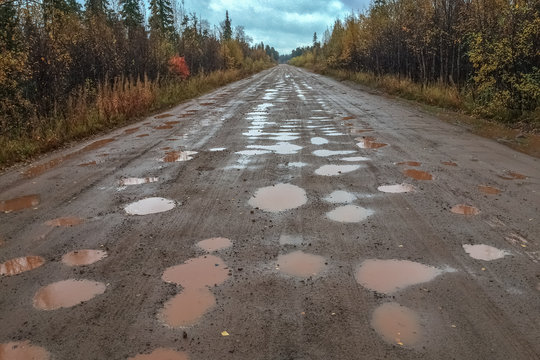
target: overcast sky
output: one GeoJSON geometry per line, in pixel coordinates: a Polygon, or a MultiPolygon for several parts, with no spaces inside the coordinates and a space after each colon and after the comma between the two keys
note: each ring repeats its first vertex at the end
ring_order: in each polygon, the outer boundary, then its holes
{"type": "Polygon", "coordinates": [[[320,40],[326,29],[332,25],[336,18],[342,18],[353,10],[364,10],[368,5],[370,0],[185,0],[185,9],[190,12],[195,12],[213,25],[217,25],[224,20],[227,9],[232,22],[233,28],[238,25],[244,26],[247,34],[252,37],[255,43],[263,42],[272,46],[281,54],[286,54],[296,47],[312,44],[313,33],[317,32],[320,40]]]}

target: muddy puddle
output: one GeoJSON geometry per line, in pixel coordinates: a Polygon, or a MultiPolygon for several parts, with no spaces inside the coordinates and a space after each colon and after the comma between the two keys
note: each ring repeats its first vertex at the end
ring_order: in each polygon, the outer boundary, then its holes
{"type": "Polygon", "coordinates": [[[456,167],[457,165],[457,163],[450,161],[443,161],[441,162],[443,165],[456,167]]]}
{"type": "Polygon", "coordinates": [[[19,342],[0,343],[0,360],[48,360],[52,358],[49,352],[43,348],[32,344],[28,341],[17,341],[19,342]]]}
{"type": "Polygon", "coordinates": [[[106,285],[104,283],[87,280],[79,280],[71,279],[53,283],[40,289],[35,295],[33,300],[33,304],[35,308],[43,310],[53,310],[61,308],[71,307],[86,301],[88,301],[97,296],[104,293],[106,289],[106,285]]]}
{"type": "Polygon", "coordinates": [[[439,269],[419,263],[406,260],[396,260],[392,259],[388,260],[369,259],[364,261],[358,268],[355,274],[356,281],[366,288],[381,293],[390,294],[410,286],[430,281],[443,273],[443,270],[439,269]]]}
{"type": "Polygon", "coordinates": [[[153,127],[153,129],[160,130],[166,130],[173,129],[173,126],[172,125],[168,125],[164,124],[165,125],[161,125],[153,127]]]}
{"type": "Polygon", "coordinates": [[[147,177],[145,178],[126,178],[119,180],[119,186],[128,186],[146,184],[155,182],[159,181],[159,177],[147,177]]]}
{"type": "Polygon", "coordinates": [[[407,169],[403,171],[403,174],[408,177],[418,180],[432,180],[433,176],[429,173],[427,172],[414,169],[407,169]]]}
{"type": "Polygon", "coordinates": [[[193,159],[193,155],[197,154],[197,152],[195,151],[170,151],[165,153],[165,155],[161,160],[161,161],[166,162],[179,162],[188,161],[193,159]]]}
{"type": "Polygon", "coordinates": [[[280,245],[300,245],[304,242],[302,236],[298,235],[292,235],[284,234],[280,236],[279,241],[280,245]]]}
{"type": "Polygon", "coordinates": [[[77,217],[61,217],[63,218],[58,218],[50,220],[45,222],[45,225],[55,227],[69,227],[78,225],[84,223],[85,220],[77,217]]]}
{"type": "Polygon", "coordinates": [[[216,103],[212,102],[203,102],[199,104],[202,106],[208,106],[213,105],[216,103]]]}
{"type": "Polygon", "coordinates": [[[126,213],[130,215],[145,215],[163,212],[171,210],[176,206],[175,201],[159,197],[152,197],[148,198],[134,202],[126,206],[125,209],[126,213]]]}
{"type": "Polygon", "coordinates": [[[507,180],[522,180],[527,179],[527,176],[524,175],[516,172],[511,171],[507,171],[502,174],[504,175],[499,175],[500,178],[507,180]]]}
{"type": "Polygon", "coordinates": [[[478,215],[481,211],[475,207],[467,205],[462,204],[458,204],[458,205],[453,206],[450,211],[455,214],[466,215],[478,215]]]}
{"type": "Polygon", "coordinates": [[[315,145],[320,145],[327,144],[329,141],[327,139],[320,137],[314,137],[312,138],[311,139],[311,143],[315,145]]]}
{"type": "Polygon", "coordinates": [[[334,221],[346,223],[353,223],[360,222],[364,220],[368,217],[373,214],[373,211],[359,206],[353,205],[346,205],[337,208],[325,214],[330,219],[334,221]]]}
{"type": "Polygon", "coordinates": [[[97,165],[97,161],[93,160],[95,161],[85,162],[87,163],[82,163],[77,166],[81,167],[88,167],[97,165]]]}
{"type": "Polygon", "coordinates": [[[387,193],[405,193],[414,191],[415,189],[413,185],[402,183],[404,184],[385,185],[379,186],[378,189],[379,191],[387,193]]]}
{"type": "Polygon", "coordinates": [[[320,157],[326,157],[340,155],[346,155],[356,153],[356,151],[352,150],[342,150],[338,151],[322,149],[320,150],[316,150],[311,153],[314,155],[320,157]]]}
{"type": "Polygon", "coordinates": [[[207,255],[200,257],[191,259],[182,264],[170,267],[165,270],[162,276],[163,281],[180,285],[185,288],[202,288],[206,286],[212,286],[221,284],[228,278],[228,271],[225,264],[221,258],[211,255],[207,255]]]}
{"type": "Polygon", "coordinates": [[[361,165],[324,165],[315,170],[315,174],[325,176],[336,176],[354,171],[360,169],[361,165]]]}
{"type": "Polygon", "coordinates": [[[479,191],[485,194],[492,195],[497,195],[501,193],[503,191],[499,189],[491,186],[485,185],[479,185],[478,188],[479,191]]]}
{"type": "Polygon", "coordinates": [[[137,128],[132,128],[124,130],[124,134],[128,135],[131,134],[132,134],[136,132],[141,128],[139,127],[135,127],[137,128]]]}
{"type": "Polygon", "coordinates": [[[247,148],[252,149],[258,149],[271,151],[277,154],[285,155],[294,154],[298,153],[303,147],[287,142],[280,142],[274,145],[248,145],[247,148]]]}
{"type": "Polygon", "coordinates": [[[402,346],[412,346],[418,343],[422,336],[419,316],[414,311],[395,302],[390,302],[379,306],[375,310],[372,316],[371,325],[380,336],[387,342],[391,344],[396,344],[402,346]]]}
{"type": "Polygon", "coordinates": [[[158,314],[159,319],[168,326],[173,328],[190,326],[196,324],[203,315],[213,307],[215,306],[216,302],[215,296],[213,294],[208,288],[203,287],[201,288],[186,288],[181,292],[166,302],[165,302],[164,306],[158,314]]]}
{"type": "Polygon", "coordinates": [[[350,129],[350,133],[354,135],[359,134],[365,133],[366,132],[370,132],[374,130],[372,129],[362,129],[352,128],[354,129],[350,129]]]}
{"type": "Polygon", "coordinates": [[[40,203],[40,195],[28,195],[12,199],[0,201],[0,212],[8,213],[25,209],[37,207],[40,203]]]}
{"type": "Polygon", "coordinates": [[[341,161],[350,162],[358,162],[369,161],[370,159],[366,157],[360,156],[356,156],[354,157],[347,157],[338,159],[341,161]]]}
{"type": "Polygon", "coordinates": [[[468,244],[464,244],[463,248],[468,255],[473,258],[479,260],[489,261],[499,259],[511,254],[510,252],[493,247],[488,245],[482,244],[474,245],[468,244]]]}
{"type": "Polygon", "coordinates": [[[403,162],[399,162],[395,164],[398,165],[405,165],[415,167],[421,166],[421,163],[416,161],[405,161],[403,162]]]}
{"type": "Polygon", "coordinates": [[[368,136],[366,137],[359,138],[355,139],[358,140],[357,146],[363,149],[376,149],[384,147],[388,145],[389,144],[384,143],[380,143],[376,142],[374,137],[368,136]]]}
{"type": "Polygon", "coordinates": [[[276,268],[281,272],[290,275],[304,278],[317,275],[324,267],[325,263],[325,259],[321,256],[305,253],[301,251],[295,251],[288,254],[278,256],[276,268]]]}
{"type": "Polygon", "coordinates": [[[306,204],[307,200],[307,196],[305,190],[295,185],[281,183],[276,185],[261,188],[256,191],[253,197],[249,199],[248,203],[252,206],[268,212],[279,212],[296,208],[306,204]]]}
{"type": "Polygon", "coordinates": [[[181,123],[180,121],[167,121],[163,124],[168,125],[172,125],[170,126],[175,125],[181,123]]]}
{"type": "Polygon", "coordinates": [[[150,353],[146,354],[140,354],[130,358],[127,360],[189,360],[188,355],[184,352],[179,352],[171,349],[163,348],[158,348],[150,353]]]}
{"type": "Polygon", "coordinates": [[[41,266],[45,263],[45,259],[39,256],[25,256],[27,257],[22,257],[11,259],[0,264],[0,276],[12,276],[20,274],[24,272],[32,270],[37,268],[41,266]]]}
{"type": "Polygon", "coordinates": [[[55,167],[64,162],[71,159],[77,155],[85,153],[96,150],[116,140],[115,138],[108,138],[106,139],[98,140],[86,146],[79,150],[61,157],[53,159],[45,163],[33,166],[26,170],[23,174],[24,176],[29,178],[36,177],[55,167]]]}
{"type": "Polygon", "coordinates": [[[206,251],[211,252],[221,250],[232,246],[232,243],[230,239],[222,237],[214,237],[216,238],[211,238],[203,240],[197,243],[197,246],[206,251]]]}
{"type": "Polygon", "coordinates": [[[323,199],[330,203],[336,204],[345,203],[350,203],[356,200],[357,196],[354,194],[346,191],[340,190],[336,190],[323,199]]]}
{"type": "Polygon", "coordinates": [[[347,117],[342,117],[342,119],[340,120],[344,121],[351,120],[357,118],[354,116],[345,116],[347,117]]]}
{"type": "Polygon", "coordinates": [[[141,138],[149,136],[149,134],[141,134],[136,136],[137,138],[141,138]]]}
{"type": "Polygon", "coordinates": [[[161,119],[171,117],[173,116],[173,114],[167,113],[163,114],[161,114],[154,117],[156,119],[161,119]]]}
{"type": "Polygon", "coordinates": [[[92,264],[97,262],[107,257],[107,252],[102,250],[96,250],[85,249],[81,250],[77,250],[70,252],[66,254],[62,257],[62,263],[69,266],[83,266],[92,264]]]}

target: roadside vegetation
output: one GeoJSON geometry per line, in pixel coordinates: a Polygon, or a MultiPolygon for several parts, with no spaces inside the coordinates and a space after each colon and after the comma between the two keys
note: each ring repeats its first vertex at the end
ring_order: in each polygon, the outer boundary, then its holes
{"type": "Polygon", "coordinates": [[[336,20],[332,28],[326,31],[321,43],[314,33],[313,46],[295,49],[290,56],[281,57],[281,61],[289,60],[290,64],[306,68],[344,80],[351,80],[399,96],[436,106],[460,111],[527,131],[539,132],[540,122],[540,1],[534,0],[375,0],[367,11],[336,20]]]}
{"type": "Polygon", "coordinates": [[[274,49],[261,43],[254,46],[241,25],[233,28],[227,12],[219,27],[213,27],[193,13],[188,13],[182,5],[170,0],[150,0],[148,9],[142,8],[139,0],[120,0],[115,8],[105,0],[87,0],[83,7],[74,0],[43,0],[39,1],[5,0],[0,3],[0,168],[89,135],[124,124],[134,119],[171,106],[275,65],[278,55],[274,49]]]}

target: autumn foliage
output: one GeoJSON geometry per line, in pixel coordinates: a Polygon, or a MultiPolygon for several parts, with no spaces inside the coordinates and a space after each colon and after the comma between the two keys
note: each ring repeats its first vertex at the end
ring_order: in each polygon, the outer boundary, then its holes
{"type": "Polygon", "coordinates": [[[169,65],[169,69],[170,73],[175,75],[185,80],[189,77],[190,73],[189,69],[184,57],[183,57],[176,55],[171,58],[170,59],[168,63],[169,65]]]}

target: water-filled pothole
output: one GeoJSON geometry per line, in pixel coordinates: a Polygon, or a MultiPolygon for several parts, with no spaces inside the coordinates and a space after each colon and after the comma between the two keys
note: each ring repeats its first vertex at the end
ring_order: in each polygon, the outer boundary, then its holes
{"type": "Polygon", "coordinates": [[[302,277],[308,277],[317,275],[323,268],[325,261],[323,257],[317,255],[305,253],[301,251],[296,251],[285,255],[279,255],[277,261],[277,268],[282,272],[293,276],[302,277]]]}
{"type": "Polygon", "coordinates": [[[378,190],[382,192],[389,193],[405,193],[413,191],[415,189],[413,185],[402,183],[404,184],[387,185],[383,185],[378,187],[378,190]]]}
{"type": "Polygon", "coordinates": [[[221,284],[228,278],[228,271],[225,264],[221,258],[211,255],[210,255],[200,257],[191,259],[182,264],[170,267],[165,270],[162,276],[163,281],[180,285],[185,288],[202,288],[206,286],[212,286],[221,284]]]}
{"type": "Polygon", "coordinates": [[[315,145],[320,145],[327,144],[329,141],[327,139],[320,137],[314,137],[312,138],[311,139],[311,143],[315,145]]]}
{"type": "Polygon", "coordinates": [[[458,205],[453,206],[450,211],[453,213],[457,214],[466,215],[478,215],[481,211],[475,207],[467,205],[462,204],[458,204],[458,205]]]}
{"type": "Polygon", "coordinates": [[[421,339],[421,330],[419,317],[414,311],[395,302],[388,302],[376,308],[372,316],[371,325],[380,336],[387,342],[391,344],[396,344],[402,346],[414,345],[421,339]]]}
{"type": "Polygon", "coordinates": [[[39,256],[27,256],[11,259],[0,264],[0,275],[9,276],[17,275],[24,272],[32,270],[41,266],[45,263],[45,259],[39,256]]]}
{"type": "Polygon", "coordinates": [[[364,261],[358,268],[355,274],[356,281],[366,288],[385,294],[390,294],[416,284],[427,282],[442,274],[443,270],[419,263],[406,260],[398,260],[392,259],[388,260],[370,259],[364,261]]]}
{"type": "Polygon", "coordinates": [[[166,302],[158,315],[158,318],[170,327],[174,328],[195,325],[201,317],[217,303],[215,297],[209,289],[205,287],[200,288],[186,288],[181,292],[166,302]]]}
{"type": "Polygon", "coordinates": [[[387,144],[383,143],[379,143],[375,142],[375,138],[370,136],[366,136],[368,137],[363,137],[359,139],[357,139],[358,141],[357,146],[363,149],[376,149],[387,146],[387,144]]]}
{"type": "Polygon", "coordinates": [[[0,212],[9,213],[9,212],[18,211],[29,208],[34,208],[40,204],[40,195],[28,195],[26,196],[20,197],[12,199],[0,201],[0,212]]]}
{"type": "Polygon", "coordinates": [[[106,285],[102,283],[88,280],[80,280],[71,279],[67,280],[56,282],[42,288],[34,295],[33,304],[35,308],[43,310],[53,310],[66,307],[71,307],[91,299],[98,295],[104,293],[106,289],[106,285]]]}
{"type": "Polygon", "coordinates": [[[126,213],[130,215],[145,215],[163,212],[168,211],[172,209],[176,206],[174,201],[167,199],[159,197],[151,197],[134,202],[126,206],[125,209],[126,213]]]}
{"type": "Polygon", "coordinates": [[[89,265],[101,260],[107,256],[107,252],[102,250],[82,249],[84,250],[77,250],[70,252],[66,254],[62,257],[62,262],[69,266],[78,266],[89,265]]]}
{"type": "Polygon", "coordinates": [[[18,342],[0,343],[0,360],[50,360],[50,353],[43,348],[32,344],[28,341],[16,341],[18,342]]]}
{"type": "Polygon", "coordinates": [[[463,247],[466,253],[473,258],[479,260],[489,261],[499,259],[511,254],[510,252],[493,247],[488,245],[482,244],[474,245],[468,244],[464,244],[463,247]]]}
{"type": "Polygon", "coordinates": [[[148,354],[139,354],[135,356],[128,359],[129,360],[189,360],[188,355],[184,352],[179,352],[171,349],[163,348],[158,348],[148,354]]]}
{"type": "Polygon", "coordinates": [[[403,171],[403,172],[405,176],[418,180],[432,180],[433,176],[429,173],[427,172],[414,169],[407,169],[403,171]]]}
{"type": "Polygon", "coordinates": [[[368,217],[373,214],[373,211],[359,206],[353,205],[344,205],[346,206],[341,206],[327,213],[326,216],[330,219],[334,221],[347,223],[351,223],[360,222],[364,220],[368,217]]]}
{"type": "Polygon", "coordinates": [[[197,154],[197,152],[195,151],[170,151],[165,153],[165,155],[161,160],[161,161],[166,162],[179,162],[188,161],[193,159],[193,155],[197,154]]]}
{"type": "Polygon", "coordinates": [[[338,155],[346,155],[351,154],[357,152],[353,150],[335,150],[337,151],[331,150],[322,149],[320,150],[316,150],[312,152],[314,156],[322,157],[326,157],[338,155]]]}
{"type": "Polygon", "coordinates": [[[359,165],[324,165],[315,170],[315,174],[325,176],[336,176],[347,173],[357,170],[362,166],[359,165]]]}
{"type": "Polygon", "coordinates": [[[222,237],[214,237],[216,238],[211,238],[203,240],[197,243],[197,246],[209,252],[211,252],[227,248],[233,245],[230,239],[222,237]]]}
{"type": "Polygon", "coordinates": [[[304,205],[307,201],[307,196],[305,190],[295,185],[289,184],[284,184],[280,183],[273,186],[265,187],[258,189],[252,198],[250,198],[248,202],[251,206],[259,208],[265,211],[274,212],[278,212],[293,209],[304,205]]]}
{"type": "Polygon", "coordinates": [[[356,200],[357,198],[355,194],[346,191],[340,190],[336,190],[323,199],[330,203],[338,204],[341,203],[350,203],[356,200]]]}
{"type": "Polygon", "coordinates": [[[497,195],[501,193],[503,191],[499,189],[491,186],[485,185],[479,185],[478,187],[479,191],[485,194],[492,195],[497,195]]]}

